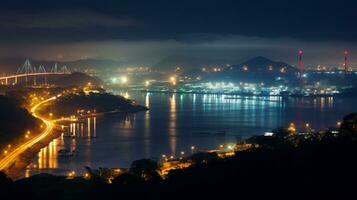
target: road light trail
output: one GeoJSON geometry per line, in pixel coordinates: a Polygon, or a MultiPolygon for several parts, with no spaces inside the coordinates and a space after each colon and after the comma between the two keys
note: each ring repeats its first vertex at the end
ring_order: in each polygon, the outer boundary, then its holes
{"type": "Polygon", "coordinates": [[[56,95],[39,103],[32,107],[30,111],[34,117],[41,119],[46,126],[45,130],[39,135],[19,146],[14,150],[8,153],[4,158],[0,160],[0,171],[3,170],[7,169],[13,163],[14,163],[17,158],[29,148],[33,146],[35,144],[39,142],[43,139],[47,137],[52,131],[54,126],[54,123],[50,120],[48,120],[36,114],[36,110],[42,105],[48,102],[52,101],[56,99],[56,95]]]}

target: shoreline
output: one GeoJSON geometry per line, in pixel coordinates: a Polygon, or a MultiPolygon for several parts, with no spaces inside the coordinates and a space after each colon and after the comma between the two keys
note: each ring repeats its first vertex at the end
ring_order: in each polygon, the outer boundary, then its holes
{"type": "MultiPolygon", "coordinates": [[[[143,93],[149,93],[168,94],[185,94],[208,95],[223,95],[232,96],[251,97],[272,97],[291,98],[320,98],[339,97],[356,97],[350,95],[342,94],[328,95],[330,94],[322,95],[294,95],[296,94],[284,95],[279,94],[277,95],[270,95],[254,94],[234,93],[211,92],[192,92],[172,91],[165,91],[145,90],[135,90],[143,93]]],[[[230,98],[236,98],[234,97],[227,97],[230,98]]]]}
{"type": "MultiPolygon", "coordinates": [[[[8,168],[4,171],[11,179],[15,180],[19,178],[19,176],[20,178],[22,173],[31,162],[36,155],[41,149],[45,147],[56,138],[60,137],[63,131],[61,130],[57,130],[56,127],[53,131],[53,133],[39,142],[35,144],[30,148],[26,149],[26,151],[20,155],[16,161],[8,168]]],[[[100,116],[117,114],[122,113],[133,113],[137,112],[146,111],[150,109],[146,109],[144,110],[128,111],[124,111],[116,110],[98,113],[94,113],[87,115],[78,117],[79,120],[88,117],[93,117],[100,116]]]]}
{"type": "Polygon", "coordinates": [[[23,171],[31,162],[34,157],[39,153],[41,149],[45,147],[52,141],[57,138],[61,135],[61,132],[57,130],[54,130],[53,134],[50,135],[39,142],[35,144],[30,148],[28,148],[25,152],[21,154],[18,158],[8,169],[4,170],[5,172],[8,176],[9,177],[14,180],[18,179],[23,171]]]}

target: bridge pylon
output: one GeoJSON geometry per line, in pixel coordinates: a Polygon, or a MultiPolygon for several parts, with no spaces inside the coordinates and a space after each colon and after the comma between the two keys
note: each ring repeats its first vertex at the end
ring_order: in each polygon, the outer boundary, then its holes
{"type": "Polygon", "coordinates": [[[66,66],[65,64],[64,67],[63,65],[60,71],[60,73],[66,74],[70,74],[70,72],[66,66]]]}
{"type": "Polygon", "coordinates": [[[30,59],[26,59],[26,60],[22,67],[18,69],[17,74],[26,74],[33,73],[34,71],[34,69],[33,69],[29,60],[30,59]]]}
{"type": "Polygon", "coordinates": [[[54,73],[58,73],[58,65],[56,62],[55,65],[52,67],[51,72],[54,73]]]}

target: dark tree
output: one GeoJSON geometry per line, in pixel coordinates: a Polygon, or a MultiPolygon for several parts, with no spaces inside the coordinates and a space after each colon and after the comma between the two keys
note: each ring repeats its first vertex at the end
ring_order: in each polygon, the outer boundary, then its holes
{"type": "Polygon", "coordinates": [[[344,117],[343,122],[341,125],[341,132],[348,135],[357,135],[357,113],[352,113],[344,117]]]}
{"type": "Polygon", "coordinates": [[[208,153],[204,152],[200,152],[195,154],[194,154],[188,159],[192,160],[193,164],[206,164],[211,162],[214,161],[218,160],[218,155],[215,153],[208,153]]]}
{"type": "Polygon", "coordinates": [[[159,175],[157,171],[159,168],[159,166],[157,162],[153,160],[149,159],[139,159],[141,160],[137,160],[132,163],[130,169],[130,173],[131,173],[139,177],[141,177],[145,179],[145,180],[149,180],[153,178],[157,178],[159,175]]]}

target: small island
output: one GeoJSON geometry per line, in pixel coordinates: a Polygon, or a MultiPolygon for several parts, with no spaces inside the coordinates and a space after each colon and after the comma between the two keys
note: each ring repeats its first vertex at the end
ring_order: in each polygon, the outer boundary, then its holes
{"type": "Polygon", "coordinates": [[[148,108],[144,106],[138,105],[135,101],[131,100],[119,95],[115,95],[108,93],[103,90],[98,91],[94,92],[85,90],[76,92],[71,91],[70,93],[64,92],[64,94],[56,99],[55,101],[45,105],[38,111],[44,115],[48,113],[58,118],[63,116],[67,117],[72,115],[85,116],[99,114],[129,113],[144,111],[148,110],[148,108]]]}

